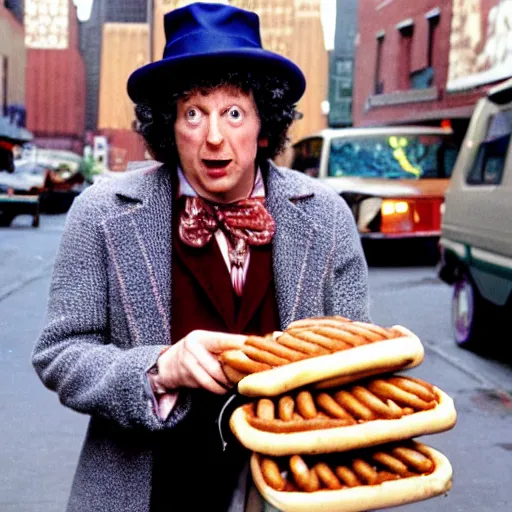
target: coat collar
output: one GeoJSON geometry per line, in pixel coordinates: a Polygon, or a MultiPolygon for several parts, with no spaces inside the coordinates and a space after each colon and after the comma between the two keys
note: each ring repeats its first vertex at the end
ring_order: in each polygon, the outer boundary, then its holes
{"type": "MultiPolygon", "coordinates": [[[[111,185],[115,194],[123,201],[119,214],[109,218],[105,223],[108,244],[123,292],[123,301],[135,344],[170,343],[170,328],[172,221],[171,217],[173,194],[171,173],[159,162],[146,162],[113,181],[111,185]],[[147,317],[155,319],[148,325],[147,317]]],[[[282,328],[295,319],[312,315],[310,304],[303,300],[305,296],[316,297],[315,302],[321,303],[323,281],[328,263],[328,256],[324,248],[333,244],[324,238],[333,237],[329,230],[323,230],[322,247],[318,246],[320,227],[315,221],[310,206],[316,195],[311,181],[302,176],[291,177],[290,171],[279,168],[270,162],[268,167],[267,184],[267,207],[275,219],[277,228],[272,247],[273,266],[276,294],[282,328]]]]}

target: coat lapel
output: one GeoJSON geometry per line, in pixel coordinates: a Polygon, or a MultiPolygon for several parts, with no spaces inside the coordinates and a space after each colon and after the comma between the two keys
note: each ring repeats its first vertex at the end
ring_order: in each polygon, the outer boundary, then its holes
{"type": "Polygon", "coordinates": [[[121,203],[118,214],[109,218],[103,225],[106,239],[108,256],[116,274],[133,345],[166,344],[171,343],[170,328],[170,316],[172,229],[172,187],[170,173],[164,168],[157,165],[151,165],[139,171],[129,171],[134,174],[119,181],[117,195],[121,203]]]}
{"type": "MultiPolygon", "coordinates": [[[[328,255],[317,247],[320,228],[313,220],[308,211],[314,195],[303,180],[291,180],[280,170],[271,164],[267,181],[267,206],[275,220],[277,228],[273,241],[273,266],[277,301],[280,317],[281,327],[284,328],[294,320],[322,313],[323,293],[323,280],[328,264],[328,255]]],[[[329,236],[329,230],[323,230],[323,236],[329,236]]]]}

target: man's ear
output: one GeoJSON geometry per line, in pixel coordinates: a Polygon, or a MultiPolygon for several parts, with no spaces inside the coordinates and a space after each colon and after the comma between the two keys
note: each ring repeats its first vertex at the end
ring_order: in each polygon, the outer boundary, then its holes
{"type": "Polygon", "coordinates": [[[261,149],[262,148],[268,147],[269,141],[268,143],[268,138],[264,137],[265,138],[260,138],[258,141],[258,145],[261,149]]]}

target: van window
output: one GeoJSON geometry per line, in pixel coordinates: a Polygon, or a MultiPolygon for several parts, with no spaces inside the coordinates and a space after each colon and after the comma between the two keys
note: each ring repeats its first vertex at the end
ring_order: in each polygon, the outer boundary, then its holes
{"type": "Polygon", "coordinates": [[[307,139],[298,143],[294,147],[294,158],[291,168],[313,177],[319,177],[321,154],[323,143],[323,139],[319,137],[307,139]]]}
{"type": "Polygon", "coordinates": [[[415,134],[373,135],[342,137],[332,139],[329,158],[329,176],[353,176],[369,178],[404,179],[450,178],[459,149],[452,139],[451,134],[415,134]]]}
{"type": "Polygon", "coordinates": [[[472,166],[467,176],[467,183],[471,185],[500,185],[502,177],[511,137],[512,131],[512,111],[501,112],[490,117],[486,136],[479,146],[477,154],[472,166]]]}

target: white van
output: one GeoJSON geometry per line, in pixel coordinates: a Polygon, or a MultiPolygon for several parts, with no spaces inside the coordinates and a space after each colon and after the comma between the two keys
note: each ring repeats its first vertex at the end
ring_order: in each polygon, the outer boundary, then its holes
{"type": "Polygon", "coordinates": [[[455,340],[460,345],[468,348],[491,341],[492,333],[504,331],[504,311],[511,308],[512,298],[512,152],[510,143],[512,132],[512,78],[489,91],[488,95],[477,103],[446,193],[440,243],[441,249],[440,278],[454,287],[452,306],[452,321],[455,340]]]}

